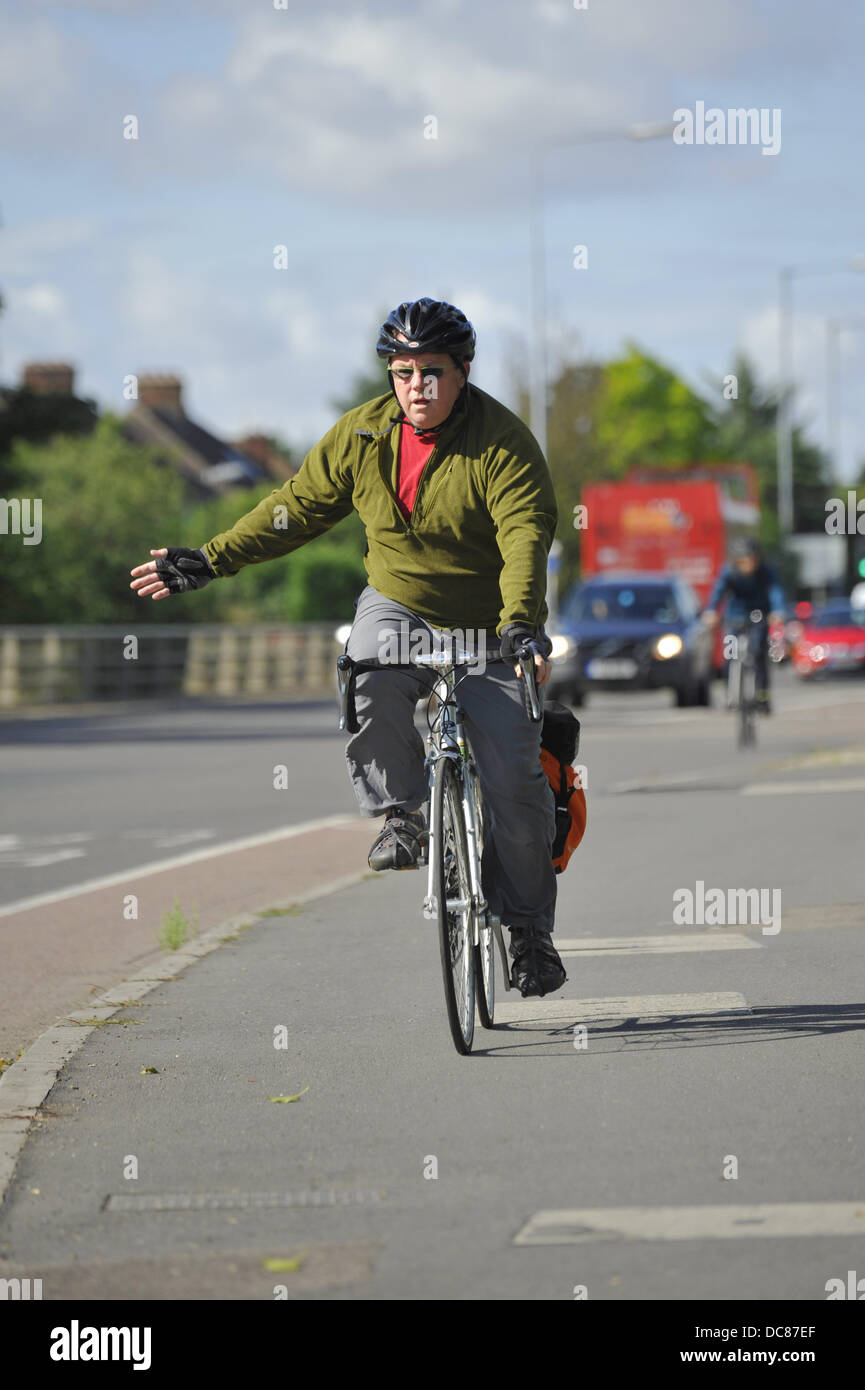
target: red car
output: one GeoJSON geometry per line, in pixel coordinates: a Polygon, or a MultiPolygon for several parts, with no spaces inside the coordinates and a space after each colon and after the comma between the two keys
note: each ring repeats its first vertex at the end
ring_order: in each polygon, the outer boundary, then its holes
{"type": "Polygon", "coordinates": [[[854,608],[848,599],[838,599],[831,601],[803,622],[793,644],[792,659],[794,669],[801,678],[810,678],[820,673],[844,671],[865,671],[865,608],[854,608]]]}

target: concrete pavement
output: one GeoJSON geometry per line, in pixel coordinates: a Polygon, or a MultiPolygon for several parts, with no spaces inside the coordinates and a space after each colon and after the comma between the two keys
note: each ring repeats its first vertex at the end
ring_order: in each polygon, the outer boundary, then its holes
{"type": "Polygon", "coordinates": [[[62,1070],[26,1143],[0,1216],[0,1277],[42,1277],[45,1297],[273,1299],[275,1289],[297,1299],[571,1298],[583,1286],[591,1299],[824,1299],[826,1281],[865,1266],[861,1083],[863,909],[862,830],[863,691],[851,685],[804,691],[790,684],[754,755],[737,752],[724,715],[610,701],[585,711],[582,756],[589,770],[589,831],[560,885],[559,937],[567,943],[568,985],[548,1001],[505,1002],[507,1021],[489,1035],[479,1030],[472,1058],[456,1057],[445,1024],[435,938],[420,913],[421,876],[404,874],[363,879],[288,916],[265,918],[95,1029],[62,1070]],[[674,923],[674,893],[699,882],[725,890],[778,889],[782,898],[781,930],[769,936],[756,921],[716,927],[674,923]],[[290,1262],[283,1273],[265,1267],[274,1258],[290,1262]]]}

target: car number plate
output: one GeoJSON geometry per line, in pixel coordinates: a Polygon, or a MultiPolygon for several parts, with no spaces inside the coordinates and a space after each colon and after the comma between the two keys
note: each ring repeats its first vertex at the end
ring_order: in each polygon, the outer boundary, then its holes
{"type": "Polygon", "coordinates": [[[612,680],[633,678],[637,673],[638,667],[636,661],[629,659],[594,659],[587,664],[586,671],[590,679],[612,680]]]}

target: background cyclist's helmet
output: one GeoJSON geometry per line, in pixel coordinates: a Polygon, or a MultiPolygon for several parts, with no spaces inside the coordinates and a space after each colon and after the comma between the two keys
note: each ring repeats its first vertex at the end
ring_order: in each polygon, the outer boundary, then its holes
{"type": "Polygon", "coordinates": [[[391,312],[381,327],[376,349],[379,357],[386,359],[397,354],[439,352],[449,354],[458,366],[474,358],[476,343],[475,331],[466,316],[453,305],[428,298],[404,302],[391,312]]]}
{"type": "Polygon", "coordinates": [[[733,542],[731,548],[731,559],[736,559],[749,557],[759,560],[762,554],[762,549],[759,541],[753,537],[738,537],[733,542]]]}

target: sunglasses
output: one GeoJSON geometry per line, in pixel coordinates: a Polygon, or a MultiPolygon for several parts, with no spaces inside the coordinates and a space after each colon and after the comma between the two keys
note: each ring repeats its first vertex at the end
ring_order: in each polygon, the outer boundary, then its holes
{"type": "Polygon", "coordinates": [[[445,367],[437,366],[431,366],[420,368],[394,368],[389,365],[388,370],[402,381],[407,382],[411,381],[414,376],[416,371],[420,371],[423,378],[431,377],[437,379],[439,379],[444,376],[449,369],[445,367]]]}

